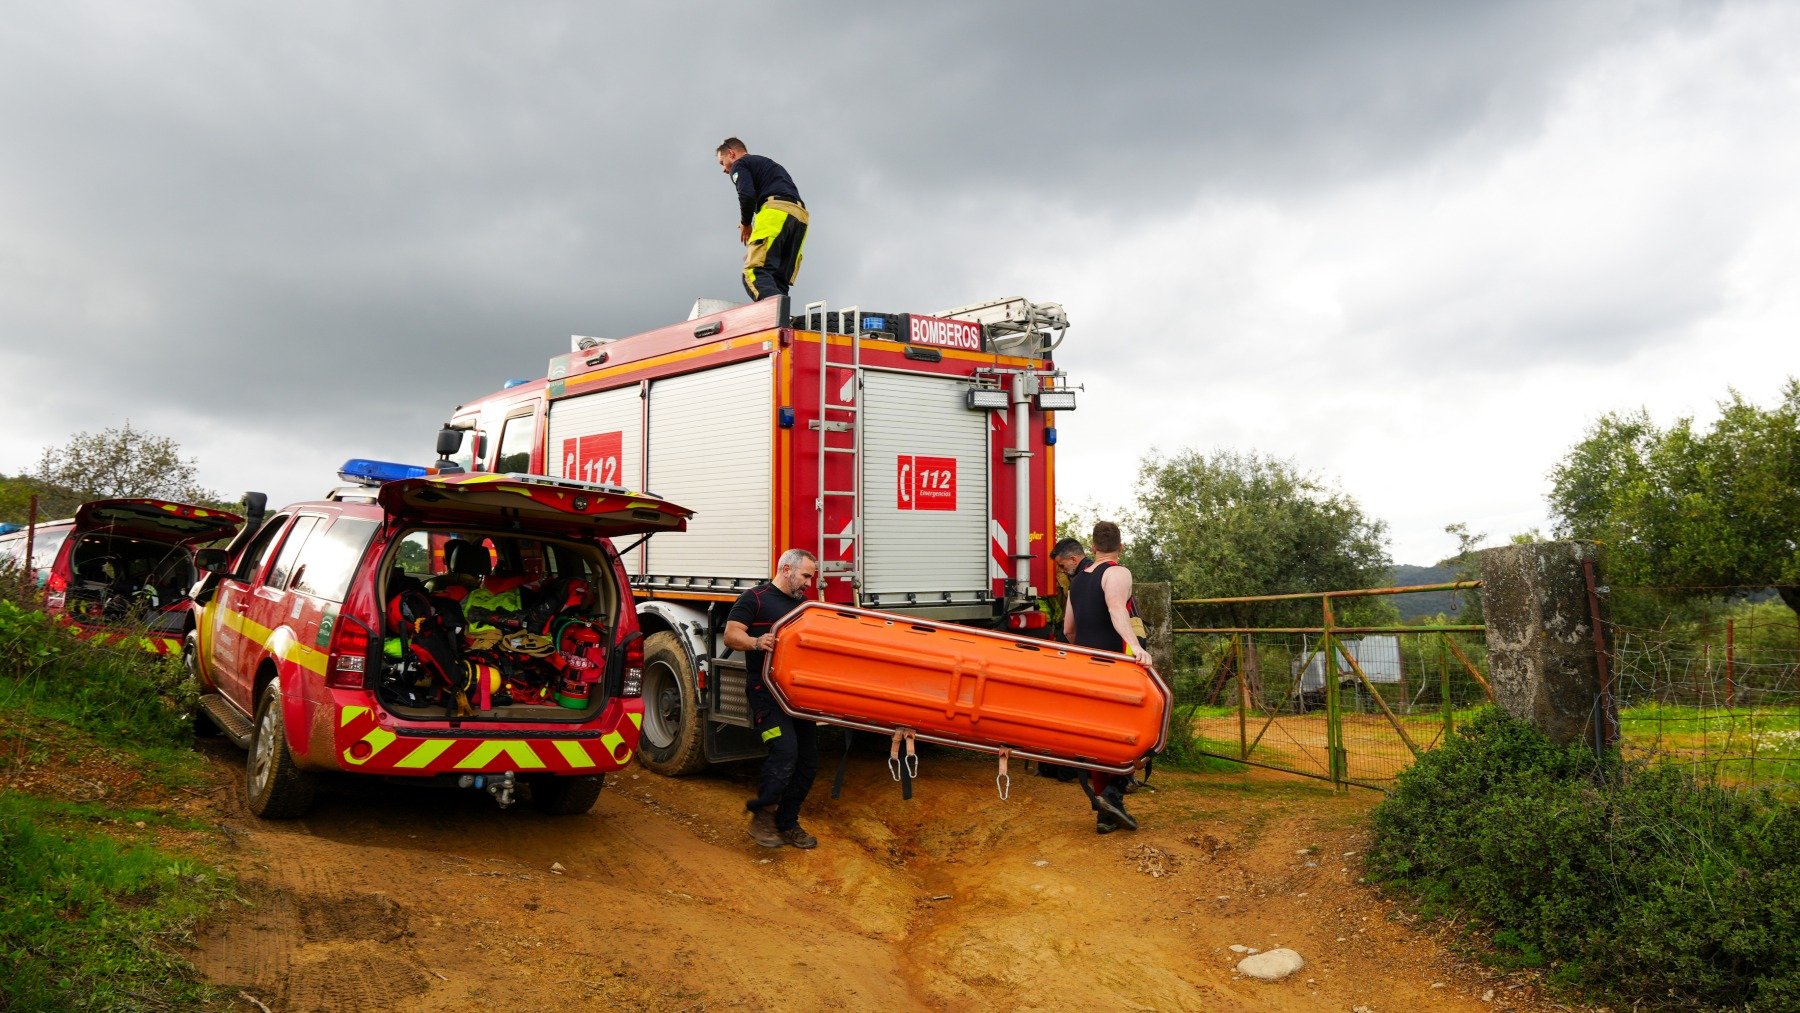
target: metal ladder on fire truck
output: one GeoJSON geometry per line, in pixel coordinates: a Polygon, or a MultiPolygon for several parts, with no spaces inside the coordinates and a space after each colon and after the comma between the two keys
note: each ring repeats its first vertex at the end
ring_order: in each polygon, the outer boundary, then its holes
{"type": "Polygon", "coordinates": [[[819,432],[818,476],[815,509],[817,518],[819,579],[815,594],[824,601],[827,579],[848,579],[851,583],[851,601],[860,605],[862,582],[862,496],[863,474],[861,459],[863,408],[861,373],[861,308],[854,306],[836,310],[840,330],[847,330],[849,360],[833,361],[830,319],[825,300],[805,304],[804,313],[807,328],[820,333],[819,416],[809,427],[819,432]],[[851,478],[849,488],[832,489],[826,485],[830,455],[847,456],[851,478]],[[840,533],[827,531],[827,505],[833,500],[848,500],[850,522],[840,533]],[[850,433],[849,447],[828,446],[829,434],[836,432],[850,433]],[[835,388],[842,396],[833,399],[834,379],[842,380],[835,388]]]}

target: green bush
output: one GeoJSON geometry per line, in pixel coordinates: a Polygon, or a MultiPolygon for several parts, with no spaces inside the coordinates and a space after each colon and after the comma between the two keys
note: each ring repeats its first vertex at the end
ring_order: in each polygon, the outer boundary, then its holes
{"type": "Polygon", "coordinates": [[[196,701],[195,692],[176,659],[156,656],[131,645],[102,646],[80,639],[42,613],[0,598],[0,707],[29,711],[134,748],[182,748],[192,745],[191,718],[196,701]]]}
{"type": "Polygon", "coordinates": [[[1556,747],[1535,730],[1492,709],[1400,775],[1395,792],[1375,810],[1369,869],[1376,878],[1410,887],[1429,906],[1448,906],[1476,915],[1491,929],[1500,964],[1557,964],[1555,979],[1600,996],[1688,1007],[1791,1009],[1800,992],[1800,865],[1800,810],[1760,795],[1701,784],[1677,767],[1624,768],[1597,760],[1580,746],[1556,747]]]}

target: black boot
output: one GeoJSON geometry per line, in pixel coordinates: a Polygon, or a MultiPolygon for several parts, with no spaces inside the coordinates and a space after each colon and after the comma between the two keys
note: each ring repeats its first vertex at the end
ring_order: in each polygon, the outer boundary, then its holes
{"type": "MultiPolygon", "coordinates": [[[[1109,820],[1119,826],[1135,831],[1138,827],[1136,820],[1125,810],[1122,786],[1116,779],[1106,787],[1097,797],[1100,820],[1109,820]]],[[[1103,834],[1110,830],[1098,830],[1103,834]]]]}

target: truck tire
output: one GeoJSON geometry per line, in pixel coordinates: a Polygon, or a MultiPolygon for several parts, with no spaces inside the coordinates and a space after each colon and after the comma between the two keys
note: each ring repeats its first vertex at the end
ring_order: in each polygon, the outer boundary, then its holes
{"type": "Polygon", "coordinates": [[[551,815],[581,815],[590,811],[599,798],[605,783],[605,775],[583,776],[542,776],[533,779],[530,784],[532,802],[539,810],[551,815]]]}
{"type": "Polygon", "coordinates": [[[703,724],[699,711],[697,680],[687,653],[674,632],[654,633],[646,639],[643,674],[644,717],[639,754],[640,762],[649,770],[667,776],[678,776],[695,772],[705,767],[703,724]]]}
{"type": "Polygon", "coordinates": [[[272,678],[261,694],[247,761],[247,792],[250,810],[259,817],[267,819],[285,819],[303,815],[311,806],[315,788],[315,778],[297,766],[290,751],[285,730],[277,682],[272,678]]]}

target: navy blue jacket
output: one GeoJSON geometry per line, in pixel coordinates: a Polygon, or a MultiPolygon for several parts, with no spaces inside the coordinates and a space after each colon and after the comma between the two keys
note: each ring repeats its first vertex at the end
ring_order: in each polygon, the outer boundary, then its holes
{"type": "Polygon", "coordinates": [[[760,155],[744,154],[733,165],[731,176],[737,190],[740,206],[741,225],[749,226],[755,213],[768,198],[780,198],[799,203],[800,197],[797,188],[785,168],[771,159],[760,155]]]}

